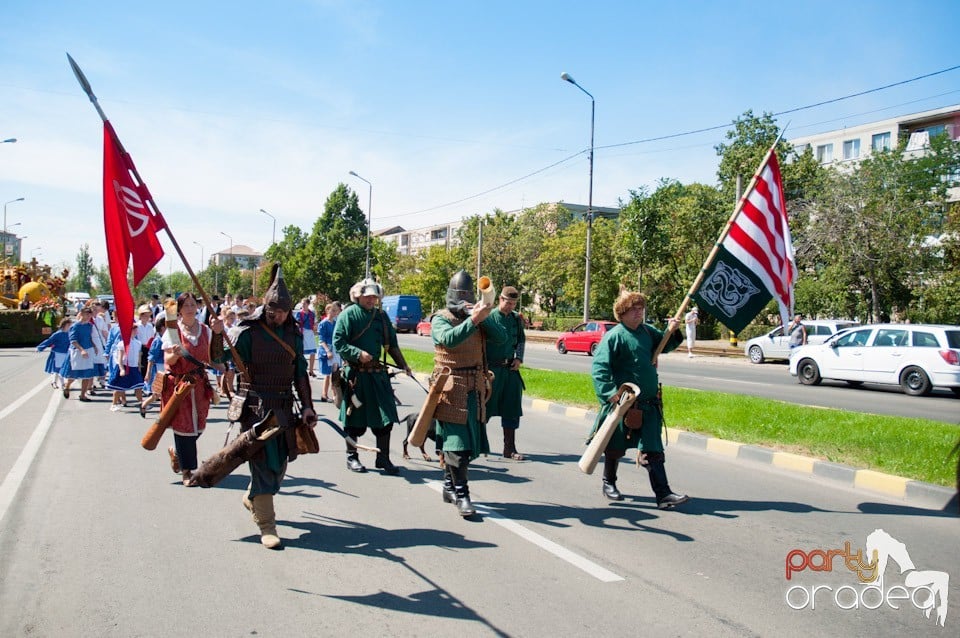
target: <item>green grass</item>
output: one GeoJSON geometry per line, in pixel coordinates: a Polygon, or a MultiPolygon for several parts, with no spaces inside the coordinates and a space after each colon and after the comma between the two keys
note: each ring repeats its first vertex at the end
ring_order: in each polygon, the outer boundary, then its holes
{"type": "MultiPolygon", "coordinates": [[[[956,457],[949,454],[960,437],[960,429],[955,425],[927,419],[885,416],[803,406],[753,397],[672,387],[664,387],[664,401],[667,426],[733,441],[786,451],[861,468],[866,468],[940,485],[953,486],[956,480],[956,457]]],[[[523,375],[529,397],[596,410],[598,406],[589,374],[523,368],[523,375]]],[[[412,351],[404,354],[414,371],[429,372],[433,367],[433,354],[412,351]]]]}

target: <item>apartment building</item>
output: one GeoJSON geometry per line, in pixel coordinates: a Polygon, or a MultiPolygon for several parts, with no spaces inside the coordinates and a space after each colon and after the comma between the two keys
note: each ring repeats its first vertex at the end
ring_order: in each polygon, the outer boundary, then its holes
{"type": "MultiPolygon", "coordinates": [[[[462,220],[407,230],[400,226],[374,231],[373,235],[377,236],[386,241],[395,243],[399,254],[415,254],[432,246],[440,245],[449,248],[457,243],[457,232],[463,224],[462,220]]],[[[582,219],[588,209],[587,205],[556,202],[549,205],[553,207],[562,206],[571,212],[575,218],[582,219]]],[[[619,208],[593,206],[595,218],[600,217],[611,219],[616,219],[620,212],[619,208]]],[[[512,215],[517,215],[526,209],[519,209],[505,212],[512,215]]]]}
{"type": "Polygon", "coordinates": [[[214,265],[221,266],[230,264],[231,260],[237,264],[241,270],[251,270],[260,266],[263,260],[263,254],[256,251],[245,245],[236,244],[226,250],[219,251],[210,256],[209,263],[214,265]]]}

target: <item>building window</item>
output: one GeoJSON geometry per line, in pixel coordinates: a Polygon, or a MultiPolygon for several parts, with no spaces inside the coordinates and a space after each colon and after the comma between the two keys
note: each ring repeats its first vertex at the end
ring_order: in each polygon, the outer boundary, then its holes
{"type": "Polygon", "coordinates": [[[449,230],[445,227],[441,229],[435,229],[431,231],[431,240],[433,241],[442,240],[446,239],[447,235],[447,230],[449,230]]]}
{"type": "Polygon", "coordinates": [[[793,147],[793,158],[795,159],[799,158],[810,148],[810,144],[800,144],[793,147]]]}
{"type": "Polygon", "coordinates": [[[889,151],[891,147],[891,132],[886,132],[872,135],[871,148],[873,152],[889,151]]]}
{"type": "Polygon", "coordinates": [[[403,248],[409,245],[409,234],[402,234],[400,237],[400,244],[403,248]]]}
{"type": "Polygon", "coordinates": [[[830,144],[818,145],[816,151],[816,160],[822,164],[832,163],[833,145],[831,142],[830,144]]]}
{"type": "Polygon", "coordinates": [[[851,160],[859,158],[860,152],[860,139],[853,139],[851,140],[847,140],[843,142],[843,160],[851,160]]]}
{"type": "Polygon", "coordinates": [[[926,127],[926,131],[928,135],[928,138],[933,138],[939,135],[946,133],[946,126],[942,124],[938,125],[926,127]]]}

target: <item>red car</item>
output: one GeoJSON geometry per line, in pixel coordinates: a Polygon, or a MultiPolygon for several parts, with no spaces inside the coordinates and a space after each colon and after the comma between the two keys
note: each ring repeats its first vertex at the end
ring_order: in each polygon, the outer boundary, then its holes
{"type": "Polygon", "coordinates": [[[556,342],[556,348],[562,354],[569,352],[582,352],[594,355],[598,344],[606,332],[616,326],[616,322],[600,321],[593,321],[576,326],[571,330],[560,335],[556,342]]]}
{"type": "Polygon", "coordinates": [[[419,322],[416,326],[415,331],[418,336],[431,336],[431,322],[434,315],[432,314],[426,318],[419,322]]]}

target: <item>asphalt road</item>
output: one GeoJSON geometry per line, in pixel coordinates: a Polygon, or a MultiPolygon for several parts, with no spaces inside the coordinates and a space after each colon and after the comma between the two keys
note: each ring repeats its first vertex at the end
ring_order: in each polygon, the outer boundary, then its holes
{"type": "MultiPolygon", "coordinates": [[[[743,358],[699,356],[689,359],[683,351],[660,356],[660,378],[664,385],[748,395],[806,405],[877,414],[926,418],[960,425],[960,401],[950,392],[939,389],[929,397],[914,397],[903,394],[898,388],[873,384],[853,388],[842,382],[824,381],[820,386],[804,386],[791,376],[786,362],[774,362],[756,365],[743,358]]],[[[561,355],[550,345],[527,342],[524,365],[528,367],[589,373],[592,362],[590,355],[575,353],[561,355]]],[[[401,347],[432,352],[432,343],[429,338],[412,335],[399,335],[401,347]]]]}
{"type": "MultiPolygon", "coordinates": [[[[657,511],[644,473],[624,461],[618,483],[628,498],[611,504],[600,497],[600,475],[584,476],[575,465],[583,449],[585,423],[542,412],[524,416],[517,443],[532,459],[521,463],[483,456],[471,466],[471,489],[482,514],[467,522],[440,500],[437,463],[419,458],[400,462],[400,436],[394,435],[393,456],[404,468],[399,478],[346,471],[342,443],[328,427],[317,428],[322,451],[293,463],[276,506],[284,551],[265,551],[240,500],[249,476],[243,467],[214,489],[184,488],[170,471],[164,452],[141,450],[139,440],[149,424],[132,409],[112,414],[103,394],[90,403],[66,400],[50,389],[42,372],[43,355],[6,348],[0,356],[0,636],[258,636],[355,635],[559,636],[682,635],[737,636],[955,636],[960,610],[957,514],[930,510],[785,471],[675,446],[668,450],[668,470],[674,489],[693,497],[680,511],[657,511]],[[906,575],[890,562],[880,588],[899,609],[883,603],[868,610],[877,600],[837,556],[828,572],[803,568],[818,563],[814,550],[859,550],[877,528],[890,535],[906,575]],[[907,578],[928,580],[935,571],[951,576],[944,629],[907,600],[895,600],[907,578]],[[787,581],[787,556],[796,567],[787,581]]],[[[213,453],[223,442],[225,406],[217,406],[200,444],[201,456],[213,453]]],[[[423,393],[411,380],[397,379],[401,416],[418,409],[423,393]]],[[[500,435],[496,421],[487,428],[495,443],[500,435]]],[[[333,416],[330,404],[321,404],[321,415],[333,416]]],[[[924,590],[905,588],[918,602],[924,590]]]]}

